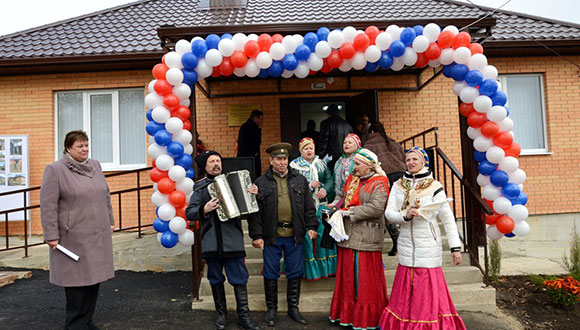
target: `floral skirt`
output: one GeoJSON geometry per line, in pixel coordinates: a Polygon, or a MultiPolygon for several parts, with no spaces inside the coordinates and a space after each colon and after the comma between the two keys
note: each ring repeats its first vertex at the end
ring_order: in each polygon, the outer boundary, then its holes
{"type": "Polygon", "coordinates": [[[432,330],[439,329],[443,330],[466,329],[462,320],[455,308],[448,290],[444,275],[441,267],[435,268],[414,268],[398,265],[388,305],[383,311],[380,321],[380,330],[432,330]]]}
{"type": "Polygon", "coordinates": [[[387,294],[387,289],[381,251],[359,251],[338,247],[338,261],[335,287],[329,317],[331,322],[346,326],[351,326],[355,329],[374,329],[378,328],[381,315],[388,301],[387,294]]]}
{"type": "Polygon", "coordinates": [[[314,242],[312,241],[307,234],[305,235],[304,246],[304,278],[311,281],[330,277],[336,275],[337,261],[337,252],[336,247],[332,249],[321,248],[321,242],[323,235],[324,227],[319,217],[318,219],[319,225],[317,231],[318,235],[314,242]]]}

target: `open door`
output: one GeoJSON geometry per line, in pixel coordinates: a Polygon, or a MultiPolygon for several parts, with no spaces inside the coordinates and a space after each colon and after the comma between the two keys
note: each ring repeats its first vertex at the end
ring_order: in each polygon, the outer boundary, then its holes
{"type": "Polygon", "coordinates": [[[300,104],[302,101],[299,99],[285,99],[280,101],[280,112],[281,134],[281,138],[283,142],[288,142],[292,144],[292,148],[290,154],[289,160],[297,158],[299,154],[297,147],[298,142],[300,139],[301,127],[300,104]]]}
{"type": "Polygon", "coordinates": [[[378,93],[376,89],[374,89],[353,96],[349,98],[347,104],[346,119],[354,128],[358,117],[364,114],[368,116],[370,123],[377,121],[379,117],[378,114],[378,93]]]}

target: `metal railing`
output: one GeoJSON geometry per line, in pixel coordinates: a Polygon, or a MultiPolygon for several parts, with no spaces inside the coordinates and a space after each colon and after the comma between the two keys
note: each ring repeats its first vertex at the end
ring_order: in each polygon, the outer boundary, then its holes
{"type": "MultiPolygon", "coordinates": [[[[106,178],[122,176],[126,176],[134,174],[136,178],[135,183],[131,188],[126,188],[109,192],[111,197],[117,196],[117,206],[114,212],[118,226],[114,231],[119,232],[124,231],[137,230],[139,239],[141,238],[143,228],[152,227],[152,224],[142,224],[141,205],[141,191],[154,188],[152,184],[146,185],[141,185],[141,175],[146,172],[152,169],[152,167],[148,167],[133,170],[106,174],[106,178]],[[123,227],[123,195],[135,192],[137,201],[135,213],[137,218],[137,225],[133,226],[123,227]]],[[[36,186],[23,189],[0,193],[0,197],[12,195],[22,194],[23,198],[23,207],[14,208],[0,211],[0,219],[4,218],[4,224],[5,246],[0,248],[0,252],[12,250],[23,249],[25,257],[29,256],[29,248],[35,246],[45,244],[42,242],[30,243],[28,237],[28,223],[33,219],[28,219],[28,211],[40,208],[40,201],[34,204],[30,203],[29,193],[35,191],[40,190],[41,186],[36,186]],[[23,227],[24,238],[23,243],[13,246],[10,245],[10,228],[9,213],[23,212],[24,218],[15,222],[21,223],[23,227]]]]}

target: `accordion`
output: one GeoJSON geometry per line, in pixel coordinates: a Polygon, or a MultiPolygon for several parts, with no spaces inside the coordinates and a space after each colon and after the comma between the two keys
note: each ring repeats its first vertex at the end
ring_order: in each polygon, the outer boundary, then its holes
{"type": "Polygon", "coordinates": [[[251,194],[246,190],[252,185],[249,170],[240,170],[224,174],[219,175],[214,178],[214,182],[208,185],[208,190],[211,197],[218,199],[219,206],[216,210],[219,218],[222,222],[260,211],[258,205],[255,195],[251,194]]]}

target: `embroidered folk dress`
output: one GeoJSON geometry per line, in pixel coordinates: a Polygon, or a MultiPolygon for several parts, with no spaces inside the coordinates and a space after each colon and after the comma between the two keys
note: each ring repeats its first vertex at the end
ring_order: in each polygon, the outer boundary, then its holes
{"type": "Polygon", "coordinates": [[[290,162],[290,166],[306,178],[309,184],[313,181],[320,181],[320,188],[313,189],[312,195],[317,212],[317,216],[319,225],[317,230],[318,235],[314,243],[307,234],[305,235],[304,246],[304,278],[311,280],[317,280],[323,278],[327,278],[336,274],[337,253],[336,248],[331,249],[321,248],[321,242],[323,235],[324,227],[321,220],[321,209],[326,201],[332,201],[334,194],[334,179],[325,162],[316,155],[311,163],[307,162],[302,156],[290,162]],[[321,201],[315,196],[319,189],[324,189],[327,193],[327,197],[321,201]]]}

